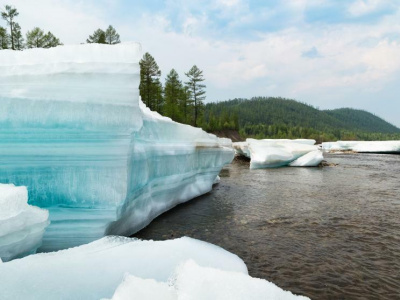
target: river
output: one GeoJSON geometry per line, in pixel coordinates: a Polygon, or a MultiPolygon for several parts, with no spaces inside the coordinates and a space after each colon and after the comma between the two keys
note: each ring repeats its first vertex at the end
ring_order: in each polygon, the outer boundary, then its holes
{"type": "Polygon", "coordinates": [[[236,160],[222,170],[220,183],[209,193],[179,206],[160,216],[147,227],[133,236],[138,238],[160,240],[188,236],[218,245],[240,256],[247,265],[251,276],[267,279],[284,289],[316,299],[400,299],[400,155],[358,154],[325,154],[325,160],[338,165],[321,168],[288,168],[250,170],[248,162],[236,160]]]}

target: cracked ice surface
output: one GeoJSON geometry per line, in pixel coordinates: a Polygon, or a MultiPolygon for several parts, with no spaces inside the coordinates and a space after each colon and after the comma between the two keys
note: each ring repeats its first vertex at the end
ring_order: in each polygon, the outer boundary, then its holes
{"type": "Polygon", "coordinates": [[[295,140],[283,139],[268,139],[258,140],[249,138],[244,142],[233,143],[233,146],[237,154],[245,156],[251,159],[250,164],[251,169],[280,167],[285,166],[298,166],[307,167],[318,166],[323,159],[322,153],[315,144],[315,140],[307,139],[299,139],[295,140]]]}
{"type": "Polygon", "coordinates": [[[176,123],[149,110],[141,103],[138,92],[139,74],[140,44],[130,44],[106,45],[92,44],[20,51],[2,50],[0,57],[0,182],[28,186],[29,203],[49,210],[51,223],[44,236],[42,251],[61,249],[89,242],[99,238],[106,233],[128,235],[144,227],[154,218],[172,207],[209,191],[221,168],[232,160],[231,140],[220,139],[197,128],[176,123]]]}

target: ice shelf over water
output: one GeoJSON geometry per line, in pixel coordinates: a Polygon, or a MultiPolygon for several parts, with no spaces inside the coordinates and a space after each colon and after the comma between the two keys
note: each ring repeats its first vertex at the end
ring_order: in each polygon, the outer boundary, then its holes
{"type": "Polygon", "coordinates": [[[22,186],[17,187],[12,184],[0,184],[0,261],[8,261],[14,258],[23,256],[29,254],[34,253],[41,244],[45,228],[48,224],[48,211],[34,206],[28,205],[28,193],[26,187],[22,186]]]}
{"type": "Polygon", "coordinates": [[[282,167],[283,166],[296,166],[309,167],[318,166],[324,158],[322,153],[315,144],[315,140],[307,139],[299,139],[295,140],[283,139],[268,139],[258,140],[249,138],[244,142],[233,143],[233,146],[237,154],[250,158],[250,169],[282,167]]]}
{"type": "Polygon", "coordinates": [[[183,238],[165,241],[142,241],[134,239],[118,237],[106,237],[89,244],[58,252],[42,253],[0,264],[0,299],[99,299],[103,298],[122,299],[178,299],[215,299],[306,299],[308,298],[295,296],[289,292],[285,292],[270,282],[248,276],[247,269],[243,261],[238,257],[217,246],[189,238],[183,238]],[[124,297],[128,292],[129,298],[124,297]]]}
{"type": "Polygon", "coordinates": [[[92,44],[20,51],[2,50],[0,54],[0,182],[28,186],[29,203],[49,210],[51,223],[44,235],[42,251],[61,249],[93,241],[107,234],[129,235],[144,227],[155,217],[178,204],[210,191],[221,168],[234,158],[230,139],[220,139],[197,128],[176,123],[149,110],[140,102],[138,93],[140,45],[131,44],[106,45],[92,44]]]}
{"type": "Polygon", "coordinates": [[[385,153],[400,153],[400,141],[339,141],[335,142],[326,142],[322,143],[322,149],[326,151],[347,151],[362,152],[385,153]]]}

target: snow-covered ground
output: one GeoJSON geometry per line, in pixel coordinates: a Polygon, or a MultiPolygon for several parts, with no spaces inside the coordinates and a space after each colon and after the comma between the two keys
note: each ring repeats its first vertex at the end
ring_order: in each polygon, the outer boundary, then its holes
{"type": "Polygon", "coordinates": [[[322,149],[326,151],[346,151],[363,152],[386,153],[400,153],[400,141],[339,141],[335,142],[326,142],[322,143],[322,149]]]}
{"type": "Polygon", "coordinates": [[[254,169],[263,168],[271,168],[285,166],[300,166],[304,167],[311,166],[318,166],[323,159],[322,153],[315,144],[315,140],[301,139],[296,140],[280,139],[270,139],[258,140],[249,138],[244,142],[233,143],[233,147],[238,155],[242,155],[250,158],[250,168],[254,169]]]}
{"type": "Polygon", "coordinates": [[[14,258],[23,256],[29,254],[34,253],[41,244],[45,229],[49,223],[48,218],[48,211],[34,206],[28,205],[28,193],[26,187],[22,186],[17,187],[12,184],[0,184],[0,259],[3,261],[8,261],[14,258]]]}
{"type": "Polygon", "coordinates": [[[224,299],[228,300],[243,299],[307,299],[284,291],[268,281],[250,277],[243,261],[238,257],[217,246],[189,238],[183,238],[165,241],[143,241],[135,239],[109,236],[86,245],[58,252],[38,254],[0,264],[0,299],[99,299],[103,298],[122,299],[224,299]]]}

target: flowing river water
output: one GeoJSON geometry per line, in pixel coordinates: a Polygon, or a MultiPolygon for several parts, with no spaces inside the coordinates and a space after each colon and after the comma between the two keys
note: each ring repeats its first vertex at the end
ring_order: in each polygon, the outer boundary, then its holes
{"type": "Polygon", "coordinates": [[[288,168],[249,170],[249,162],[236,160],[222,170],[220,183],[209,193],[177,207],[162,215],[134,236],[138,238],[160,240],[188,236],[216,244],[241,257],[247,265],[251,276],[266,279],[287,290],[316,299],[400,299],[400,155],[360,154],[325,154],[325,160],[338,166],[318,168],[288,168]]]}

